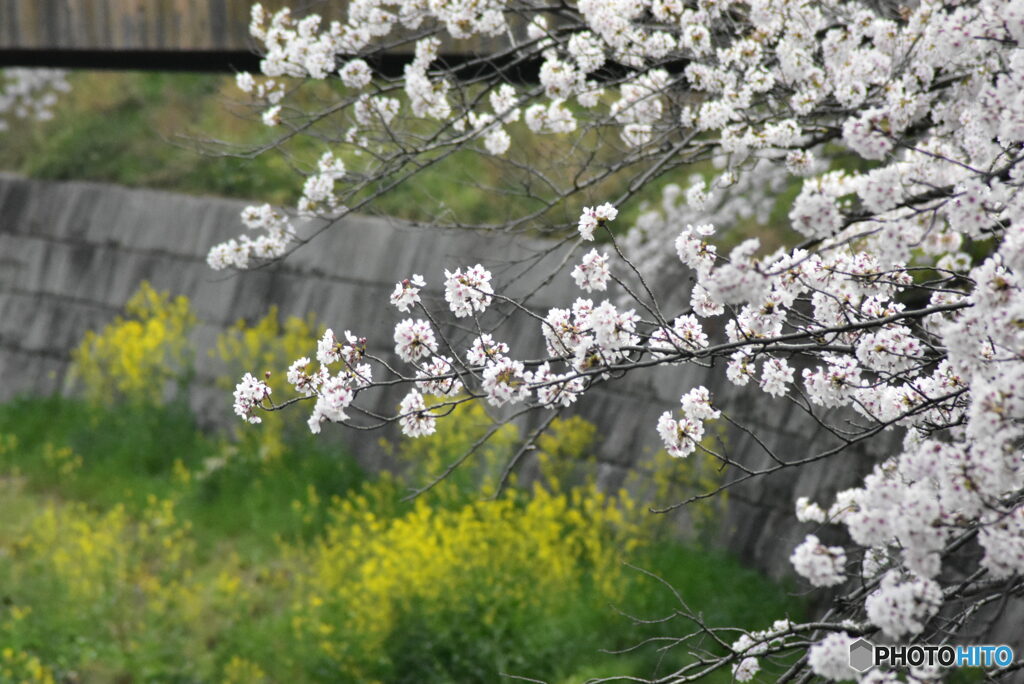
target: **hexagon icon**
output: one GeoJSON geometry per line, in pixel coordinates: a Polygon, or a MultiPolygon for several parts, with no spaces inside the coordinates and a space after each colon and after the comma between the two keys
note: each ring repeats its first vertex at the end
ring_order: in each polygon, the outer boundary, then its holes
{"type": "Polygon", "coordinates": [[[874,648],[872,644],[865,639],[861,638],[851,644],[850,648],[849,663],[852,668],[860,672],[864,672],[874,665],[874,648]]]}

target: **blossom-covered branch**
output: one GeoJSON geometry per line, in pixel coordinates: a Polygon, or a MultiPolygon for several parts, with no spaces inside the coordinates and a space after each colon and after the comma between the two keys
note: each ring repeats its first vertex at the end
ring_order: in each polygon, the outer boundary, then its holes
{"type": "MultiPolygon", "coordinates": [[[[583,400],[590,389],[652,365],[696,363],[722,370],[729,383],[800,405],[839,442],[801,460],[772,453],[763,469],[714,453],[741,480],[839,455],[851,446],[896,430],[903,442],[857,486],[820,503],[801,498],[794,514],[813,528],[792,553],[793,568],[813,585],[845,594],[822,619],[801,626],[782,619],[769,630],[727,637],[698,622],[697,633],[717,646],[663,681],[685,681],[726,666],[740,682],[754,678],[765,659],[798,655],[786,677],[896,681],[894,672],[855,673],[844,651],[856,634],[944,644],[999,597],[1020,596],[1024,561],[1024,174],[1024,2],[999,0],[912,4],[785,0],[578,0],[551,6],[528,2],[361,0],[350,5],[347,23],[253,9],[252,35],[264,45],[263,76],[240,74],[237,84],[260,104],[264,124],[284,131],[277,143],[308,134],[325,146],[294,212],[254,206],[242,218],[259,237],[242,236],[210,250],[210,266],[243,268],[282,256],[301,242],[294,218],[321,216],[327,226],[457,152],[483,155],[504,166],[529,202],[493,230],[529,229],[558,238],[550,250],[573,248],[560,267],[580,292],[554,308],[537,309],[481,264],[446,264],[394,284],[394,339],[369,340],[328,330],[311,357],[300,358],[286,371],[297,396],[313,404],[308,426],[317,433],[326,421],[366,428],[396,422],[410,438],[430,434],[456,403],[474,400],[520,412],[558,410],[583,400]],[[504,78],[500,67],[462,79],[439,57],[442,44],[475,38],[482,46],[479,60],[540,60],[538,84],[525,86],[504,78]],[[538,138],[563,145],[579,167],[547,169],[518,154],[514,141],[538,138]],[[625,227],[619,213],[656,180],[677,179],[680,168],[692,175],[665,188],[661,204],[625,227]],[[415,53],[401,79],[388,79],[372,71],[374,51],[405,44],[415,53]],[[759,238],[733,239],[740,226],[769,223],[775,214],[800,238],[764,246],[759,238]],[[397,385],[407,390],[395,413],[377,416],[360,402],[369,392],[397,385]],[[336,99],[313,111],[298,94],[305,81],[337,83],[336,99]],[[512,326],[533,326],[535,349],[513,349],[501,337],[512,326]]],[[[679,406],[651,425],[670,454],[682,458],[704,447],[705,422],[733,418],[704,387],[679,387],[679,406]]],[[[272,405],[267,385],[248,375],[236,390],[236,412],[249,421],[272,405]]],[[[915,669],[916,681],[940,675],[915,669]]]]}

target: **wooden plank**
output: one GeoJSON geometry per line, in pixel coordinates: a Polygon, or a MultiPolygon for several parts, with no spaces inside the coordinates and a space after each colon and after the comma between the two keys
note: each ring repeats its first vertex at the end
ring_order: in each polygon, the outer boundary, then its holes
{"type": "MultiPolygon", "coordinates": [[[[0,0],[0,51],[16,52],[25,50],[102,52],[120,50],[170,52],[181,50],[216,52],[252,51],[255,46],[248,32],[250,9],[254,0],[0,0]]],[[[345,19],[347,0],[262,0],[269,15],[284,6],[292,6],[296,17],[315,12],[323,16],[325,27],[330,21],[345,19]]],[[[444,40],[441,51],[447,54],[473,54],[488,40],[475,39],[467,41],[444,40]]],[[[401,53],[411,52],[407,46],[401,53]]]]}
{"type": "MultiPolygon", "coordinates": [[[[252,0],[0,0],[0,49],[143,49],[242,50],[251,48],[248,27],[252,0]]],[[[269,0],[263,3],[270,12],[287,5],[295,6],[297,16],[316,10],[328,19],[343,18],[345,2],[289,0],[269,0]]]]}

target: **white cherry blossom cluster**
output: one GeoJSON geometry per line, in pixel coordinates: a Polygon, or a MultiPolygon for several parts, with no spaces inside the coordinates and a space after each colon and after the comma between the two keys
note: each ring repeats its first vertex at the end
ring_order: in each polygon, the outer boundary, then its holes
{"type": "Polygon", "coordinates": [[[457,269],[453,272],[445,271],[445,299],[448,303],[451,311],[455,317],[462,318],[485,311],[489,305],[493,291],[490,283],[492,274],[481,265],[478,264],[464,271],[457,269]]]}
{"type": "Polygon", "coordinates": [[[234,393],[234,412],[242,419],[253,424],[258,424],[262,422],[261,417],[254,414],[257,407],[271,395],[271,388],[247,372],[236,386],[234,393]]]}
{"type": "Polygon", "coordinates": [[[427,408],[422,395],[417,390],[411,390],[403,399],[399,407],[399,423],[404,434],[411,437],[428,436],[436,431],[436,417],[427,408]]]}
{"type": "Polygon", "coordinates": [[[694,351],[706,348],[710,341],[698,318],[691,314],[678,317],[673,321],[672,327],[660,327],[651,334],[648,344],[655,358],[667,358],[673,354],[678,354],[685,351],[694,351]]]}
{"type": "Polygon", "coordinates": [[[681,396],[681,405],[684,416],[680,419],[676,419],[672,412],[664,412],[658,420],[657,429],[669,455],[678,458],[683,458],[696,451],[704,437],[705,432],[704,421],[718,419],[722,413],[712,407],[708,390],[704,387],[700,386],[681,396]]]}
{"type": "Polygon", "coordinates": [[[275,259],[284,255],[295,238],[295,230],[287,216],[276,210],[269,204],[247,206],[241,213],[241,219],[247,228],[253,231],[265,231],[255,239],[243,234],[237,239],[232,239],[212,247],[207,257],[207,264],[216,271],[228,268],[247,269],[255,261],[275,259]]]}
{"type": "Polygon", "coordinates": [[[855,640],[845,632],[834,632],[810,648],[808,652],[808,662],[814,673],[830,681],[847,681],[859,678],[859,672],[850,667],[850,646],[855,640]]]}
{"type": "Polygon", "coordinates": [[[575,281],[577,286],[589,293],[595,290],[602,291],[607,290],[607,284],[610,277],[610,270],[608,264],[608,256],[594,249],[585,255],[580,263],[573,270],[570,274],[575,281]]]}
{"type": "Polygon", "coordinates": [[[751,681],[761,670],[761,663],[759,659],[774,649],[783,648],[787,640],[794,635],[799,626],[792,623],[787,619],[775,621],[769,629],[752,631],[741,635],[730,644],[730,650],[736,655],[736,661],[731,668],[733,677],[738,681],[744,682],[751,681]]]}
{"type": "Polygon", "coordinates": [[[804,542],[795,548],[791,557],[791,561],[796,571],[813,585],[819,587],[833,586],[845,582],[846,553],[842,547],[825,547],[815,535],[808,535],[804,542]]]}
{"type": "Polygon", "coordinates": [[[452,358],[447,356],[436,356],[428,363],[423,365],[417,373],[417,377],[423,380],[417,383],[418,389],[424,394],[445,397],[455,397],[462,393],[464,386],[458,375],[458,370],[452,358]]]}
{"type": "MultiPolygon", "coordinates": [[[[561,135],[599,141],[608,174],[638,165],[627,194],[589,207],[599,180],[537,173],[537,183],[554,188],[566,242],[551,251],[601,240],[599,247],[561,260],[578,287],[608,298],[556,300],[537,311],[531,294],[515,302],[482,265],[442,270],[446,310],[431,312],[420,297],[427,282],[419,274],[397,284],[390,301],[402,313],[422,308],[424,317],[395,320],[394,359],[376,358],[379,383],[409,388],[393,419],[410,437],[431,434],[452,403],[477,400],[512,409],[559,409],[581,401],[590,389],[651,366],[694,363],[720,373],[736,386],[796,405],[838,443],[807,455],[769,452],[768,467],[711,450],[738,482],[829,458],[838,468],[856,445],[888,445],[861,482],[820,503],[803,496],[796,503],[796,520],[816,527],[790,555],[795,571],[816,587],[855,588],[822,622],[747,634],[715,663],[743,682],[757,677],[764,657],[793,648],[806,656],[795,667],[834,681],[853,678],[844,651],[858,634],[941,641],[943,625],[961,625],[991,597],[1024,591],[1024,309],[1024,0],[891,3],[771,0],[572,0],[556,22],[546,5],[522,5],[526,28],[508,23],[502,6],[489,2],[362,0],[350,6],[347,21],[324,26],[319,19],[254,11],[252,33],[265,46],[262,78],[239,76],[239,86],[267,105],[271,124],[290,114],[283,79],[337,79],[346,90],[335,111],[353,122],[343,142],[365,157],[331,152],[307,175],[298,213],[339,214],[367,183],[395,171],[385,161],[462,149],[509,155],[512,136],[561,135]],[[443,37],[490,39],[517,58],[538,60],[538,84],[514,87],[497,72],[465,88],[439,58],[443,37]],[[402,32],[415,31],[413,57],[398,80],[380,81],[364,57],[402,32]],[[611,225],[632,195],[657,177],[669,179],[658,206],[644,207],[631,228],[611,225]],[[538,331],[538,358],[501,341],[501,326],[526,323],[538,331]],[[783,219],[795,237],[779,240],[756,228],[783,219]],[[702,171],[682,180],[672,169],[698,163],[702,171]],[[495,310],[494,299],[509,304],[507,317],[495,310]]],[[[316,402],[312,422],[352,422],[346,410],[371,383],[364,343],[341,344],[321,339],[316,372],[305,356],[288,370],[298,396],[316,402]]],[[[671,456],[684,457],[705,445],[706,423],[732,408],[701,387],[682,389],[679,411],[665,411],[652,429],[671,456]]],[[[257,240],[239,238],[211,250],[210,266],[242,268],[284,254],[295,233],[284,212],[259,206],[247,211],[245,224],[266,232],[257,240]]],[[[238,415],[250,421],[268,396],[248,374],[236,393],[238,415]]],[[[868,681],[891,681],[892,674],[874,673],[868,681]]]]}
{"type": "Polygon", "coordinates": [[[309,370],[312,361],[307,357],[298,358],[289,368],[286,378],[300,395],[315,399],[315,404],[308,421],[309,429],[315,434],[320,432],[322,423],[326,420],[332,422],[344,422],[348,417],[345,411],[355,398],[358,391],[372,385],[372,367],[363,361],[366,350],[366,338],[358,338],[348,330],[344,331],[345,343],[339,342],[332,329],[327,329],[318,342],[316,356],[318,367],[316,371],[309,370]]]}
{"type": "Polygon", "coordinates": [[[47,121],[53,118],[53,109],[59,99],[59,94],[70,91],[70,85],[67,79],[67,72],[56,69],[34,68],[9,68],[0,71],[0,132],[7,130],[9,126],[9,117],[42,121],[47,121]]]}
{"type": "Polygon", "coordinates": [[[402,312],[407,312],[416,304],[420,302],[420,292],[426,285],[424,278],[421,275],[415,274],[410,278],[397,283],[390,297],[390,303],[402,312]]]}
{"type": "Polygon", "coordinates": [[[395,352],[404,362],[413,362],[437,352],[437,344],[435,336],[429,322],[421,319],[405,319],[395,326],[394,338],[395,346],[395,352]]]}
{"type": "Polygon", "coordinates": [[[594,237],[594,231],[599,227],[610,221],[612,221],[617,217],[618,213],[617,209],[609,203],[606,203],[596,207],[585,207],[580,216],[577,228],[581,238],[588,241],[593,241],[594,237]]]}

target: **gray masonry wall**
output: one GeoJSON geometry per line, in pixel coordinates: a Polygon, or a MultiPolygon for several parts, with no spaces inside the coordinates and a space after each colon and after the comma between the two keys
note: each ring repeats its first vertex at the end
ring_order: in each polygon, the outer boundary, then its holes
{"type": "MultiPolygon", "coordinates": [[[[320,323],[366,336],[376,350],[391,350],[393,324],[402,315],[386,303],[396,281],[418,272],[436,289],[443,269],[482,262],[514,293],[523,293],[565,255],[548,244],[507,237],[435,230],[376,218],[348,218],[274,266],[231,276],[209,270],[204,259],[209,246],[240,233],[240,202],[89,183],[51,183],[0,174],[0,401],[20,394],[62,391],[70,352],[86,330],[98,328],[113,318],[145,278],[158,289],[189,296],[201,322],[195,334],[201,349],[211,345],[217,334],[241,317],[256,319],[275,303],[283,316],[315,312],[320,323]]],[[[600,482],[617,487],[631,470],[644,471],[656,445],[655,425],[660,412],[678,407],[678,396],[695,384],[706,384],[723,407],[758,433],[782,456],[800,456],[828,445],[827,437],[791,403],[739,391],[724,381],[724,372],[688,366],[639,372],[580,401],[579,413],[598,424],[602,437],[597,456],[600,482]]],[[[877,456],[853,449],[829,461],[759,479],[732,489],[720,541],[775,576],[792,575],[786,558],[808,529],[792,520],[794,496],[809,493],[827,501],[835,490],[854,484],[877,456]]],[[[198,412],[214,421],[231,420],[230,393],[211,385],[218,368],[202,353],[198,354],[198,379],[191,398],[198,412]]],[[[510,328],[500,335],[517,354],[535,353],[539,332],[535,322],[510,328]]],[[[726,440],[731,455],[752,464],[767,461],[749,435],[733,429],[726,440]]],[[[378,433],[348,432],[342,436],[365,464],[379,462],[378,433]]],[[[565,305],[580,294],[564,279],[557,279],[533,300],[534,306],[565,305]]],[[[377,409],[393,411],[401,394],[382,394],[374,399],[377,409]]],[[[467,331],[447,330],[460,348],[466,346],[467,331]]],[[[304,422],[308,409],[300,406],[293,419],[304,422]]],[[[686,526],[686,513],[681,513],[676,524],[686,526]]],[[[332,425],[327,431],[347,432],[332,425]]]]}

